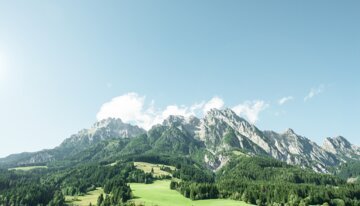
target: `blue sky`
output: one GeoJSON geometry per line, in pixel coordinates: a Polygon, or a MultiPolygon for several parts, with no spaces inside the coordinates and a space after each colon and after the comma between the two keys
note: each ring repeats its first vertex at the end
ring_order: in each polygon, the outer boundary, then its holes
{"type": "Polygon", "coordinates": [[[132,122],[153,120],[171,112],[190,114],[192,105],[203,103],[196,114],[201,115],[205,105],[214,97],[218,106],[233,108],[237,106],[239,114],[252,119],[260,129],[269,129],[281,132],[288,127],[320,144],[326,136],[343,135],[353,143],[360,145],[358,130],[360,111],[359,79],[360,75],[360,26],[359,1],[189,1],[128,1],[0,1],[0,157],[11,153],[51,148],[80,129],[88,127],[99,118],[113,112],[117,114],[116,107],[133,101],[140,104],[134,111],[140,113],[134,116],[119,112],[132,122]],[[292,97],[280,106],[279,100],[285,97],[292,97]],[[105,104],[111,107],[104,110],[106,114],[100,113],[105,104]],[[304,99],[311,93],[313,97],[304,99]]]}

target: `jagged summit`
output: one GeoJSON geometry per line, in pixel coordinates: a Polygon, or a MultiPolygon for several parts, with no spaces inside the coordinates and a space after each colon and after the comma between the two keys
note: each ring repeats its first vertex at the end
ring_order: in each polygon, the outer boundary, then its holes
{"type": "Polygon", "coordinates": [[[92,127],[88,129],[84,129],[73,135],[69,138],[64,140],[60,146],[64,146],[69,147],[75,146],[78,144],[83,146],[84,145],[92,144],[97,142],[111,138],[127,138],[134,137],[147,132],[140,127],[125,123],[121,119],[117,118],[108,118],[95,122],[92,127]]]}
{"type": "Polygon", "coordinates": [[[293,129],[289,128],[282,134],[293,135],[297,135],[294,131],[293,129]]]}
{"type": "Polygon", "coordinates": [[[108,117],[110,118],[103,119],[98,121],[93,124],[92,128],[96,128],[105,127],[109,125],[115,125],[124,124],[122,120],[120,118],[116,118],[108,117]]]}
{"type": "Polygon", "coordinates": [[[212,108],[214,109],[209,110],[205,116],[204,118],[212,117],[223,118],[227,118],[231,120],[243,121],[247,123],[247,124],[251,124],[248,121],[241,117],[236,114],[232,109],[228,108],[222,109],[224,110],[218,109],[212,108]]]}
{"type": "Polygon", "coordinates": [[[360,148],[357,146],[351,144],[348,140],[341,136],[336,136],[338,137],[332,137],[334,138],[329,137],[324,140],[323,147],[325,150],[333,154],[335,154],[339,156],[344,160],[349,159],[347,158],[354,159],[352,158],[359,159],[360,159],[360,148]]]}

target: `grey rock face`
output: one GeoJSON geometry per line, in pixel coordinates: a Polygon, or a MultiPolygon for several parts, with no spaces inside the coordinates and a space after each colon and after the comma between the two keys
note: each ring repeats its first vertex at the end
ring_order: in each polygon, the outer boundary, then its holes
{"type": "Polygon", "coordinates": [[[331,137],[326,138],[323,144],[323,149],[333,154],[338,156],[342,161],[346,161],[349,159],[356,160],[360,160],[360,148],[354,145],[353,145],[343,137],[341,136],[337,136],[339,137],[329,138],[331,137]]]}
{"type": "Polygon", "coordinates": [[[324,149],[308,139],[295,133],[291,128],[281,134],[271,131],[262,131],[242,118],[235,114],[232,110],[228,109],[222,110],[212,109],[202,119],[191,122],[182,117],[172,117],[167,119],[163,125],[177,125],[177,127],[187,130],[190,135],[194,134],[194,138],[204,142],[208,154],[204,156],[204,161],[214,170],[218,169],[227,158],[222,154],[233,149],[240,149],[248,154],[255,155],[266,155],[291,164],[298,165],[309,168],[319,172],[327,172],[327,167],[338,165],[342,160],[334,154],[324,149]]]}
{"type": "Polygon", "coordinates": [[[111,138],[129,138],[137,136],[146,133],[144,129],[128,124],[122,122],[121,119],[112,118],[108,118],[97,122],[89,129],[84,129],[73,135],[69,138],[65,140],[59,147],[68,147],[72,146],[81,147],[85,147],[88,145],[96,143],[102,140],[105,140],[111,138]]]}

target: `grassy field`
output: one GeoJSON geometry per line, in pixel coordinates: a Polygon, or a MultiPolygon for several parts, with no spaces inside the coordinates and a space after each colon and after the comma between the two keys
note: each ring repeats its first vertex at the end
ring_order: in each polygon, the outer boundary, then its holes
{"type": "Polygon", "coordinates": [[[152,184],[129,183],[135,198],[133,201],[138,205],[142,204],[146,206],[206,206],[246,206],[249,204],[239,201],[221,199],[201,200],[193,201],[183,196],[176,191],[169,189],[170,181],[168,180],[162,180],[160,181],[156,181],[152,184]]]}
{"type": "Polygon", "coordinates": [[[69,205],[87,206],[91,203],[92,205],[96,205],[99,195],[103,193],[103,189],[99,187],[95,190],[88,192],[89,193],[83,196],[65,196],[66,204],[69,205]]]}
{"type": "Polygon", "coordinates": [[[168,167],[172,170],[175,170],[175,167],[166,165],[158,164],[154,164],[143,162],[134,162],[135,167],[141,170],[142,170],[146,173],[151,173],[152,168],[154,172],[153,174],[154,176],[169,175],[171,176],[171,174],[165,171],[159,169],[163,166],[168,167]]]}
{"type": "Polygon", "coordinates": [[[27,171],[35,169],[46,169],[49,167],[45,166],[24,166],[26,167],[21,167],[9,168],[9,170],[18,170],[27,171]]]}

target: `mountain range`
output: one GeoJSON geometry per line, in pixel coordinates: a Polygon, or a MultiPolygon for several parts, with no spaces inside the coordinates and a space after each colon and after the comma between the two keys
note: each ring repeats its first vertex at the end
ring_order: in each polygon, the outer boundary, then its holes
{"type": "Polygon", "coordinates": [[[298,165],[304,168],[310,168],[316,172],[329,173],[331,169],[350,161],[360,161],[360,148],[352,144],[341,136],[330,138],[326,138],[322,146],[301,135],[296,134],[291,128],[282,133],[271,131],[263,131],[236,114],[230,109],[219,110],[213,108],[203,118],[176,116],[170,116],[161,124],[155,125],[147,131],[135,125],[124,123],[121,119],[109,118],[96,122],[91,128],[82,130],[66,139],[57,147],[36,152],[15,154],[0,159],[0,167],[12,167],[21,165],[46,164],[62,160],[83,161],[108,160],[123,156],[131,156],[143,154],[163,154],[183,156],[190,156],[215,171],[223,167],[233,154],[239,154],[253,156],[266,156],[294,165],[298,165]]]}

